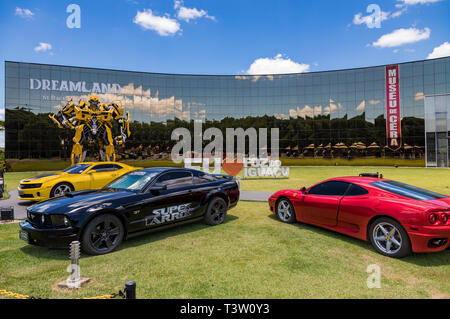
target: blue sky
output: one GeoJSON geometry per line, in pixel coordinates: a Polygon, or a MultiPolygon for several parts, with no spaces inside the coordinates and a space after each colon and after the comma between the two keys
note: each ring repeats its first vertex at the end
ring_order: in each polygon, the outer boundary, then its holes
{"type": "Polygon", "coordinates": [[[232,74],[284,73],[330,70],[410,61],[450,55],[450,0],[317,0],[313,1],[293,0],[165,0],[76,0],[66,1],[21,0],[15,1],[1,1],[0,6],[0,104],[0,118],[4,118],[4,60],[167,73],[232,74]],[[66,21],[69,15],[66,11],[69,4],[77,4],[81,10],[81,28],[69,28],[66,21]],[[366,9],[372,3],[379,7],[376,21],[366,9]],[[380,21],[379,28],[372,26],[380,21]]]}
{"type": "Polygon", "coordinates": [[[249,72],[254,61],[260,58],[260,68],[268,64],[273,72],[277,74],[277,62],[283,70],[283,62],[291,60],[284,67],[297,67],[301,71],[315,71],[357,67],[424,59],[436,48],[450,40],[450,0],[407,0],[371,1],[351,0],[340,1],[258,0],[186,0],[182,2],[133,0],[49,1],[33,0],[29,1],[2,1],[0,5],[0,54],[3,60],[8,60],[169,73],[235,74],[249,72]],[[365,23],[357,24],[367,15],[366,8],[371,3],[377,3],[382,11],[388,14],[388,18],[381,21],[381,28],[369,28],[365,23]],[[66,24],[66,7],[72,3],[78,4],[81,9],[81,28],[69,29],[66,24]],[[372,45],[384,35],[392,33],[400,29],[405,29],[406,34],[398,34],[397,39],[412,37],[409,44],[395,45],[395,33],[388,47],[372,45]],[[359,19],[354,17],[360,12],[359,19]]]}

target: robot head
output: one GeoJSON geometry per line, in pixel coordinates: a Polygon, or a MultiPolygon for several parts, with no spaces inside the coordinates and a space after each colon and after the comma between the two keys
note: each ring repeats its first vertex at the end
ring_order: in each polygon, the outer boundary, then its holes
{"type": "Polygon", "coordinates": [[[94,109],[95,110],[97,110],[99,107],[100,101],[97,96],[93,95],[89,95],[89,100],[88,100],[90,107],[94,109]]]}

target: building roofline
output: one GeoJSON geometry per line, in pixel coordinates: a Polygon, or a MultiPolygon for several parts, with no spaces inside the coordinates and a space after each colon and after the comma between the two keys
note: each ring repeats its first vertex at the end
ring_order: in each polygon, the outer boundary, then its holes
{"type": "Polygon", "coordinates": [[[445,59],[449,59],[450,57],[439,57],[441,58],[417,60],[405,62],[386,64],[364,67],[350,68],[330,70],[309,72],[297,73],[270,74],[259,74],[255,75],[245,74],[200,74],[178,73],[169,73],[149,72],[143,71],[123,70],[102,68],[92,67],[86,67],[70,65],[62,65],[41,63],[29,62],[13,61],[5,60],[4,63],[20,63],[25,64],[40,65],[60,67],[78,68],[85,69],[108,71],[120,72],[124,72],[146,74],[160,75],[171,76],[203,76],[207,77],[210,76],[225,77],[248,76],[252,77],[273,76],[284,76],[304,74],[313,74],[333,72],[346,71],[368,69],[374,68],[383,67],[396,64],[400,65],[421,62],[441,60],[445,59]]]}

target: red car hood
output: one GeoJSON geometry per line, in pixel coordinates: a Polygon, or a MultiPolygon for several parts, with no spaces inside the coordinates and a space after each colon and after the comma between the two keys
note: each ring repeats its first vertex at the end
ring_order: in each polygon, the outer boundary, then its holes
{"type": "Polygon", "coordinates": [[[439,199],[427,200],[426,202],[441,206],[446,208],[450,210],[450,197],[444,197],[446,198],[439,199]]]}

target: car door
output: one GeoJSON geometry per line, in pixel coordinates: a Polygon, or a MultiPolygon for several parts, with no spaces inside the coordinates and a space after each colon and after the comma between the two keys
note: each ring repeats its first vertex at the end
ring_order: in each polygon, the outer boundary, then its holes
{"type": "Polygon", "coordinates": [[[209,201],[206,201],[206,198],[213,189],[217,189],[219,185],[217,178],[203,172],[199,171],[195,171],[193,174],[193,181],[192,196],[195,201],[200,205],[196,215],[201,215],[205,212],[208,205],[209,201]]]}
{"type": "Polygon", "coordinates": [[[144,205],[143,210],[145,214],[145,226],[151,228],[171,224],[193,218],[198,216],[200,201],[200,197],[192,192],[193,184],[193,174],[189,171],[173,171],[162,174],[155,182],[155,184],[165,185],[168,189],[158,191],[147,205],[144,205]]]}
{"type": "Polygon", "coordinates": [[[69,173],[68,177],[67,177],[72,184],[75,188],[75,191],[89,189],[91,188],[91,181],[92,177],[88,174],[87,173],[92,165],[86,164],[77,164],[67,170],[63,171],[69,173]]]}
{"type": "Polygon", "coordinates": [[[114,164],[99,164],[93,166],[87,173],[90,178],[90,188],[97,189],[101,188],[119,176],[118,170],[118,166],[114,164]]]}
{"type": "Polygon", "coordinates": [[[337,218],[340,202],[345,192],[349,186],[349,183],[341,181],[327,181],[314,186],[307,190],[302,203],[301,212],[301,219],[309,223],[318,224],[328,226],[337,226],[337,218]]]}
{"type": "Polygon", "coordinates": [[[358,185],[351,183],[349,187],[341,201],[338,216],[338,226],[351,232],[358,233],[361,229],[361,225],[366,225],[368,220],[371,218],[374,205],[374,201],[370,199],[369,192],[367,189],[358,185]]]}

